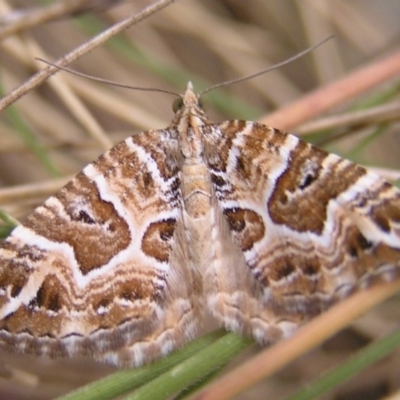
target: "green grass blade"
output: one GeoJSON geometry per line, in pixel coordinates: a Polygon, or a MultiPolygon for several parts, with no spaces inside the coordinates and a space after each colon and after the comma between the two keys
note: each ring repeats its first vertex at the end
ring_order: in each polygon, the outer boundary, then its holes
{"type": "Polygon", "coordinates": [[[122,394],[144,385],[158,376],[194,354],[209,346],[223,335],[224,331],[220,330],[209,334],[191,342],[182,349],[173,353],[169,356],[162,359],[152,364],[143,367],[119,371],[111,375],[82,387],[71,393],[58,398],[58,400],[107,400],[112,399],[122,394]]]}
{"type": "Polygon", "coordinates": [[[398,330],[379,341],[372,343],[350,359],[313,382],[303,389],[290,396],[285,398],[285,400],[312,400],[334,388],[359,373],[366,368],[375,363],[392,352],[396,347],[400,345],[400,330],[398,330]]]}
{"type": "Polygon", "coordinates": [[[134,393],[123,400],[162,400],[174,394],[179,393],[189,387],[208,378],[213,372],[219,369],[223,366],[252,342],[232,333],[228,333],[210,345],[199,352],[140,388],[134,393]]]}

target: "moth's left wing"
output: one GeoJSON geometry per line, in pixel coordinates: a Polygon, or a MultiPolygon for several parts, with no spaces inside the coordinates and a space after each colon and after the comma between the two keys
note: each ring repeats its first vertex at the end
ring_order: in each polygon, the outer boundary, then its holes
{"type": "Polygon", "coordinates": [[[57,194],[51,197],[28,217],[22,226],[17,227],[0,247],[0,346],[11,350],[55,357],[62,356],[85,355],[122,365],[137,365],[159,357],[193,337],[196,328],[195,301],[192,295],[190,272],[185,266],[185,242],[177,243],[181,234],[181,203],[179,179],[177,131],[172,129],[145,132],[129,138],[114,147],[90,164],[57,194]]]}

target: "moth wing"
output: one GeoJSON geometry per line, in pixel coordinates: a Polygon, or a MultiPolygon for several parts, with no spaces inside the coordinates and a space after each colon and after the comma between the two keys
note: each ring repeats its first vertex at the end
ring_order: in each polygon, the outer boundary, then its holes
{"type": "Polygon", "coordinates": [[[253,335],[259,342],[265,343],[290,334],[300,324],[356,290],[366,287],[378,281],[391,281],[400,275],[400,191],[378,176],[362,167],[308,144],[289,134],[257,123],[241,121],[227,121],[210,129],[206,137],[206,155],[215,191],[218,228],[215,233],[219,236],[221,260],[209,275],[217,283],[207,288],[210,308],[228,329],[253,335]]]}
{"type": "Polygon", "coordinates": [[[197,316],[192,315],[194,305],[187,270],[177,262],[185,256],[185,246],[176,244],[176,229],[180,230],[182,213],[176,152],[178,147],[176,130],[171,129],[142,133],[128,138],[105,153],[88,166],[54,196],[39,207],[5,240],[0,249],[0,345],[9,349],[54,357],[59,356],[87,355],[124,365],[138,365],[164,354],[192,337],[197,316]],[[132,347],[129,357],[120,358],[115,352],[128,345],[132,347]]]}

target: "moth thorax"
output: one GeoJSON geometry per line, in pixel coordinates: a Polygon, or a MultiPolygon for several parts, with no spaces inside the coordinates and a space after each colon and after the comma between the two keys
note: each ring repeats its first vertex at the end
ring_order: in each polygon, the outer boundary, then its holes
{"type": "Polygon", "coordinates": [[[191,217],[196,219],[204,216],[211,208],[211,181],[207,167],[203,164],[195,164],[191,165],[182,165],[182,175],[183,177],[181,185],[182,193],[186,211],[191,217]]]}

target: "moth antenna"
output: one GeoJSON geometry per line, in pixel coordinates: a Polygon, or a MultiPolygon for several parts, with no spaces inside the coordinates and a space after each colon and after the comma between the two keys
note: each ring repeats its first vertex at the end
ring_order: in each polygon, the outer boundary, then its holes
{"type": "Polygon", "coordinates": [[[264,74],[281,67],[294,61],[309,53],[325,43],[334,37],[334,35],[332,35],[310,47],[287,59],[279,63],[273,65],[265,69],[247,76],[236,78],[218,83],[206,89],[199,94],[199,97],[211,91],[221,87],[230,85],[238,83],[244,81],[249,80],[264,74]]]}
{"type": "Polygon", "coordinates": [[[58,69],[72,74],[78,76],[117,87],[136,90],[144,91],[159,92],[181,97],[181,95],[177,93],[164,89],[149,87],[142,87],[134,86],[103,78],[97,77],[90,75],[68,68],[54,64],[46,60],[39,58],[35,58],[35,60],[42,62],[48,65],[58,69]]]}
{"type": "MultiPolygon", "coordinates": [[[[250,75],[221,82],[214,85],[199,93],[199,97],[211,91],[221,87],[230,85],[249,80],[264,74],[288,64],[309,53],[325,43],[335,36],[331,35],[323,40],[291,57],[281,62],[255,73],[250,75]]],[[[142,87],[125,84],[115,81],[90,75],[62,66],[50,62],[40,58],[35,58],[36,60],[58,69],[72,74],[78,76],[95,81],[103,83],[117,87],[135,90],[164,93],[180,97],[182,96],[178,93],[164,89],[149,87],[142,87]]]]}

